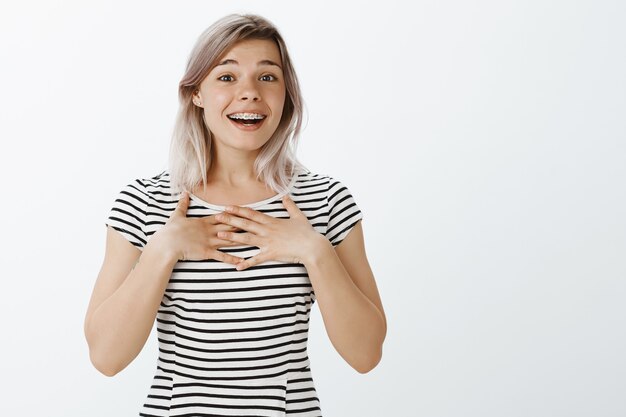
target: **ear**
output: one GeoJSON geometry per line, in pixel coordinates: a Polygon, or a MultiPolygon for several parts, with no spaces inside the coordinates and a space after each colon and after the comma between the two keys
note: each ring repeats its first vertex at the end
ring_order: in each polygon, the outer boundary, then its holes
{"type": "Polygon", "coordinates": [[[192,101],[196,106],[201,107],[202,107],[202,99],[198,89],[193,93],[192,97],[192,101]]]}

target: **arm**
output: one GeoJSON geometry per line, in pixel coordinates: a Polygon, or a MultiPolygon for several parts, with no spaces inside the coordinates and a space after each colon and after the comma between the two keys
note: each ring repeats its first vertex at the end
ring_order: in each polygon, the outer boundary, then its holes
{"type": "Polygon", "coordinates": [[[335,248],[322,234],[307,259],[303,260],[313,286],[326,329],[332,344],[341,356],[356,370],[361,373],[367,373],[378,364],[382,356],[382,347],[386,334],[386,319],[373,274],[366,258],[361,220],[359,221],[345,239],[335,248]]]}
{"type": "Polygon", "coordinates": [[[166,256],[168,253],[155,234],[141,252],[110,227],[107,234],[107,249],[104,262],[96,283],[86,318],[84,331],[89,347],[91,361],[98,370],[108,376],[113,376],[126,367],[139,353],[145,344],[154,323],[157,312],[174,266],[178,260],[171,256],[166,256]],[[132,270],[128,271],[129,266],[137,262],[132,270]]]}

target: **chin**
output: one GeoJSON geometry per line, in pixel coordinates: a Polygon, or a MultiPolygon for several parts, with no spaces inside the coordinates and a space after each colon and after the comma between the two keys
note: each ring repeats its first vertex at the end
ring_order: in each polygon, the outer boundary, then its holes
{"type": "Polygon", "coordinates": [[[237,137],[233,137],[233,140],[229,141],[231,146],[235,148],[243,150],[254,151],[259,149],[263,147],[269,141],[271,136],[266,138],[262,139],[258,137],[251,137],[251,135],[237,135],[237,137]]]}

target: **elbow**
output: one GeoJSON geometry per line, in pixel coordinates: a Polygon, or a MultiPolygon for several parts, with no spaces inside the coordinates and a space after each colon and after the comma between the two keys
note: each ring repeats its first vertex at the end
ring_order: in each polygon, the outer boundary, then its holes
{"type": "Polygon", "coordinates": [[[105,376],[112,377],[119,373],[119,370],[108,361],[100,355],[96,355],[90,348],[90,360],[95,369],[105,376]]]}
{"type": "Polygon", "coordinates": [[[369,372],[375,368],[380,362],[382,358],[382,345],[376,353],[371,355],[359,364],[355,366],[353,366],[355,370],[361,374],[365,374],[369,372]]]}
{"type": "Polygon", "coordinates": [[[380,362],[382,358],[383,346],[384,341],[386,337],[386,323],[383,318],[384,329],[381,336],[379,341],[375,344],[376,348],[362,360],[360,365],[354,369],[359,373],[364,374],[368,373],[375,368],[380,362]]]}
{"type": "Polygon", "coordinates": [[[86,318],[84,326],[84,333],[87,343],[89,351],[89,357],[90,361],[96,370],[97,370],[102,374],[109,377],[115,376],[120,371],[116,367],[112,365],[110,355],[102,354],[102,348],[97,348],[98,342],[96,336],[90,329],[89,320],[86,318]]]}
{"type": "Polygon", "coordinates": [[[369,372],[375,368],[380,362],[382,358],[383,350],[383,345],[386,335],[386,323],[382,322],[384,323],[384,329],[376,342],[372,342],[373,346],[365,351],[368,353],[363,352],[358,363],[352,365],[355,370],[361,374],[365,374],[369,372]]]}

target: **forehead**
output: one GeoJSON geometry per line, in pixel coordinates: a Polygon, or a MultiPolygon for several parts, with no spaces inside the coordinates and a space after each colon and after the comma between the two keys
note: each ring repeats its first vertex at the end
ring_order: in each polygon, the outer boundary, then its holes
{"type": "Polygon", "coordinates": [[[263,60],[270,60],[281,65],[280,53],[278,47],[274,41],[265,39],[247,39],[245,40],[239,41],[225,51],[217,61],[218,65],[226,59],[233,59],[237,61],[239,65],[252,64],[256,65],[257,62],[263,60]]]}

